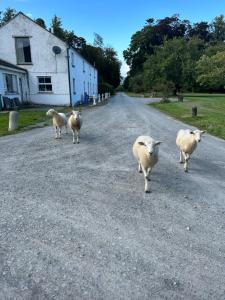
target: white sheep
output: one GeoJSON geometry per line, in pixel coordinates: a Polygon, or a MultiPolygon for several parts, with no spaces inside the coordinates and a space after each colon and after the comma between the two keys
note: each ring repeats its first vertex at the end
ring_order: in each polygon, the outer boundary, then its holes
{"type": "Polygon", "coordinates": [[[79,111],[72,111],[70,116],[68,120],[68,125],[72,131],[73,135],[73,143],[75,143],[75,133],[76,131],[77,139],[77,143],[79,143],[80,134],[80,130],[82,125],[82,121],[81,112],[79,111]]]}
{"type": "Polygon", "coordinates": [[[191,154],[193,153],[197,146],[198,142],[202,141],[201,140],[201,135],[206,132],[205,131],[197,130],[192,131],[189,129],[186,130],[180,129],[177,134],[176,143],[180,151],[180,163],[183,163],[184,161],[184,168],[185,172],[188,172],[188,161],[190,157],[191,154]]]}
{"type": "Polygon", "coordinates": [[[63,126],[65,126],[66,132],[67,133],[68,133],[67,128],[67,118],[65,114],[63,113],[59,113],[55,110],[54,109],[50,109],[46,114],[48,116],[52,117],[53,122],[53,126],[55,129],[55,137],[56,139],[61,138],[61,131],[63,126]]]}
{"type": "Polygon", "coordinates": [[[139,136],[136,140],[133,145],[133,153],[138,162],[138,170],[141,174],[143,171],[145,182],[145,192],[148,193],[150,192],[149,182],[150,180],[150,173],[152,169],[158,161],[158,145],[163,142],[159,141],[156,141],[152,138],[149,136],[139,136]]]}

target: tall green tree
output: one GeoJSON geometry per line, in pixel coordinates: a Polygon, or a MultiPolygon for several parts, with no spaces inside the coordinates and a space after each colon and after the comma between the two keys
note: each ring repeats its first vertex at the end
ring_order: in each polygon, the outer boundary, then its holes
{"type": "Polygon", "coordinates": [[[213,21],[212,25],[213,29],[214,39],[219,42],[224,42],[225,40],[225,24],[224,15],[222,15],[215,17],[215,19],[213,21]]]}
{"type": "Polygon", "coordinates": [[[203,55],[200,59],[197,64],[197,68],[198,76],[197,80],[199,84],[203,87],[207,89],[220,89],[225,87],[225,51],[221,52],[219,52],[216,54],[210,57],[203,55]]]}
{"type": "Polygon", "coordinates": [[[4,12],[0,12],[0,26],[2,26],[6,23],[10,21],[17,13],[17,11],[16,10],[9,7],[7,8],[6,8],[4,12]]]}

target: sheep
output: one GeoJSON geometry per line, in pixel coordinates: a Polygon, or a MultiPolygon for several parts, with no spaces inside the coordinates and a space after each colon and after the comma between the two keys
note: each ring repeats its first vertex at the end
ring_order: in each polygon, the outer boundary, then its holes
{"type": "Polygon", "coordinates": [[[55,129],[55,139],[61,139],[61,130],[63,126],[65,126],[66,132],[67,133],[68,133],[67,126],[67,118],[65,114],[63,113],[59,113],[55,110],[54,109],[50,109],[46,114],[48,116],[52,117],[53,121],[53,126],[55,129]]]}
{"type": "Polygon", "coordinates": [[[77,135],[77,143],[79,143],[80,134],[80,130],[82,125],[82,121],[81,112],[79,111],[72,111],[70,116],[68,120],[68,125],[72,131],[73,135],[73,145],[75,142],[75,131],[77,135]]]}
{"type": "Polygon", "coordinates": [[[201,135],[205,133],[205,131],[197,130],[191,131],[190,129],[184,130],[182,129],[178,131],[176,140],[176,144],[180,151],[180,163],[183,163],[184,161],[184,171],[187,172],[188,172],[188,161],[190,157],[191,154],[193,153],[197,146],[198,142],[202,141],[201,140],[201,135]]]}
{"type": "Polygon", "coordinates": [[[150,182],[150,173],[158,161],[158,145],[162,143],[161,141],[155,141],[152,137],[148,136],[139,136],[136,140],[133,145],[133,153],[138,162],[138,169],[139,173],[143,172],[145,181],[145,191],[146,193],[150,193],[149,180],[150,182]]]}

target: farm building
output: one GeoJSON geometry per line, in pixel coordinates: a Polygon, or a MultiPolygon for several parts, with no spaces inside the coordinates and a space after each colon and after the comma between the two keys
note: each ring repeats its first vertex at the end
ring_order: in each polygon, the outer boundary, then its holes
{"type": "Polygon", "coordinates": [[[7,109],[7,100],[11,99],[16,99],[19,101],[27,102],[29,98],[28,74],[27,70],[0,59],[0,108],[4,107],[5,105],[7,109]]]}
{"type": "MultiPolygon", "coordinates": [[[[74,105],[76,102],[81,101],[87,96],[97,95],[98,91],[98,74],[97,69],[81,56],[74,48],[69,46],[53,34],[40,26],[27,16],[20,12],[10,21],[0,28],[0,59],[14,65],[19,69],[27,70],[29,89],[28,101],[39,104],[58,105],[74,105]]],[[[21,94],[19,98],[23,100],[20,87],[16,92],[21,94]]]]}

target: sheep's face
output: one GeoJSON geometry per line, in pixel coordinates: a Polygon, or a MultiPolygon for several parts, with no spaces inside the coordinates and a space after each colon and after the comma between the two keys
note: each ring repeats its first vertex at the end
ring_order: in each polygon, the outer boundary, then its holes
{"type": "Polygon", "coordinates": [[[81,115],[82,114],[78,111],[72,111],[72,113],[71,113],[76,121],[78,121],[80,119],[81,115]]]}
{"type": "Polygon", "coordinates": [[[51,117],[57,112],[53,109],[52,109],[48,110],[49,111],[45,114],[48,116],[52,116],[51,117]]]}
{"type": "Polygon", "coordinates": [[[205,131],[197,130],[193,131],[191,131],[191,134],[193,134],[196,141],[197,142],[201,142],[201,135],[205,133],[205,131]]]}
{"type": "Polygon", "coordinates": [[[161,142],[162,141],[158,141],[154,142],[146,144],[143,142],[139,142],[139,144],[145,146],[148,152],[148,153],[150,156],[154,154],[152,153],[154,153],[156,148],[161,142]]]}

